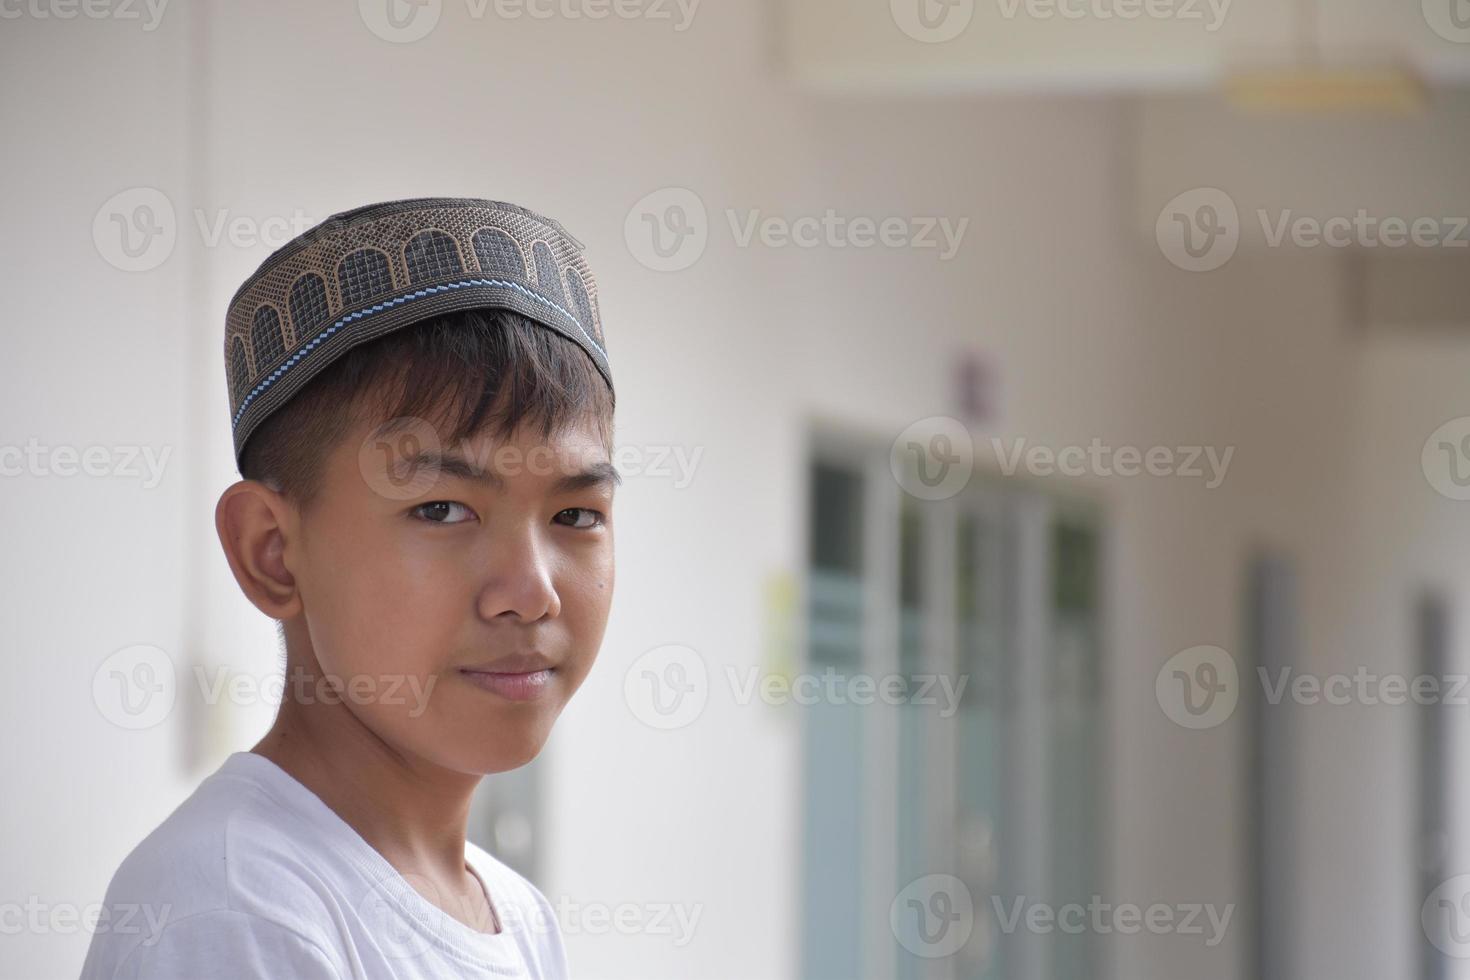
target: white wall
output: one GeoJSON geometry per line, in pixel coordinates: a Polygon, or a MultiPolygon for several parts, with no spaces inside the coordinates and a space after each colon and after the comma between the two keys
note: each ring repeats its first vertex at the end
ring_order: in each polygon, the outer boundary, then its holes
{"type": "Polygon", "coordinates": [[[1,264],[7,293],[0,391],[7,473],[0,481],[5,560],[0,565],[5,681],[3,691],[5,804],[0,813],[0,901],[7,905],[6,933],[0,936],[0,976],[19,977],[76,976],[87,937],[65,921],[16,935],[13,909],[33,904],[75,915],[100,898],[111,870],[147,827],[161,821],[186,788],[175,772],[181,754],[176,724],[124,733],[100,713],[93,698],[93,676],[115,650],[146,643],[174,653],[182,649],[187,575],[197,529],[181,518],[193,448],[186,382],[195,367],[184,308],[186,258],[178,251],[150,273],[121,271],[93,243],[93,219],[113,195],[132,187],[180,188],[185,180],[183,19],[173,18],[147,33],[135,21],[0,20],[0,164],[1,264]],[[123,458],[130,449],[152,451],[163,466],[159,480],[123,458]],[[80,473],[77,455],[103,446],[102,476],[80,473]],[[11,448],[26,450],[31,439],[45,450],[17,476],[11,448]]]}
{"type": "Polygon", "coordinates": [[[1183,96],[1148,100],[1140,112],[1136,155],[1137,221],[1141,234],[1152,235],[1160,212],[1174,196],[1200,188],[1218,188],[1228,194],[1238,213],[1240,249],[1279,248],[1281,227],[1289,229],[1285,241],[1313,241],[1289,230],[1304,219],[1320,224],[1334,218],[1355,219],[1361,209],[1366,231],[1348,234],[1378,255],[1398,257],[1420,253],[1454,256],[1466,252],[1470,231],[1448,226],[1430,240],[1447,242],[1432,249],[1388,236],[1380,246],[1381,224],[1392,217],[1409,224],[1420,218],[1438,221],[1466,214],[1470,177],[1462,163],[1470,149],[1470,99],[1463,90],[1437,91],[1423,112],[1400,114],[1351,113],[1346,115],[1252,114],[1234,110],[1219,99],[1183,96]]]}
{"type": "Polygon", "coordinates": [[[1270,0],[952,0],[896,0],[858,4],[837,0],[805,0],[782,5],[787,13],[785,36],[795,69],[802,78],[819,85],[868,91],[1052,91],[1091,95],[1101,91],[1197,91],[1215,84],[1223,73],[1239,66],[1288,63],[1299,52],[1304,30],[1326,63],[1415,66],[1433,81],[1463,83],[1470,68],[1470,33],[1450,19],[1451,0],[1387,3],[1376,0],[1322,0],[1287,3],[1270,0]],[[1298,10],[1315,10],[1315,27],[1298,18],[1298,10]]]}

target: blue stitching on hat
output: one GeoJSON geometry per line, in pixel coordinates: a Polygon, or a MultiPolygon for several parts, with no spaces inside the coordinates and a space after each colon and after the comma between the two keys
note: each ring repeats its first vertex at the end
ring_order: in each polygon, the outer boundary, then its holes
{"type": "Polygon", "coordinates": [[[576,316],[558,304],[543,297],[519,283],[496,279],[468,279],[420,289],[351,313],[339,319],[299,349],[245,396],[233,419],[232,428],[237,427],[245,411],[255,398],[296,363],[339,328],[349,322],[403,303],[439,292],[471,285],[484,285],[508,287],[560,312],[573,322],[592,346],[606,358],[607,354],[588,333],[576,316]]]}

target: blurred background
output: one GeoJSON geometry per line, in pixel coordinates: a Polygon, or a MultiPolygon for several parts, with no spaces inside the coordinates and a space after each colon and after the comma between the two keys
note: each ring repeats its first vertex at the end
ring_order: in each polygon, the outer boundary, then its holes
{"type": "Polygon", "coordinates": [[[873,980],[1440,978],[1470,975],[1470,685],[1470,93],[1470,5],[1462,0],[331,0],[0,0],[0,261],[9,295],[0,365],[5,804],[0,811],[0,977],[75,977],[90,937],[84,922],[122,858],[230,753],[253,745],[273,719],[277,635],[234,585],[211,524],[215,499],[234,480],[221,342],[228,297],[270,251],[331,213],[383,198],[454,194],[511,200],[556,217],[587,246],[619,383],[616,601],[599,662],[535,764],[485,781],[469,835],[529,875],[556,904],[576,977],[873,980]]]}

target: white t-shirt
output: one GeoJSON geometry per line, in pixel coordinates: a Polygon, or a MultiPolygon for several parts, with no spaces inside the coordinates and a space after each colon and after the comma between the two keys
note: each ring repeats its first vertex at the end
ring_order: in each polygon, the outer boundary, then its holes
{"type": "Polygon", "coordinates": [[[236,751],[125,859],[110,883],[80,980],[268,980],[439,980],[443,978],[564,978],[568,975],[561,934],[549,902],[533,884],[475,844],[466,842],[466,862],[485,888],[501,932],[487,934],[462,923],[425,898],[368,843],[304,785],[261,754],[236,751]]]}

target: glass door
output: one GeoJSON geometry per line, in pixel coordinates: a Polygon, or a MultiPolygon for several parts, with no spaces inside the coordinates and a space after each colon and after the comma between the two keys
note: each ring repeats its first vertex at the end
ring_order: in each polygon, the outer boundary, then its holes
{"type": "Polygon", "coordinates": [[[1101,520],[1095,509],[1030,486],[977,478],[958,496],[932,502],[907,495],[890,472],[887,447],[818,442],[808,472],[807,672],[837,677],[828,690],[869,692],[866,702],[844,696],[803,706],[803,978],[934,980],[1081,980],[1097,975],[1096,942],[1087,936],[1025,934],[1026,909],[1033,904],[1087,903],[1097,889],[1097,850],[1103,794],[1101,520]]]}

